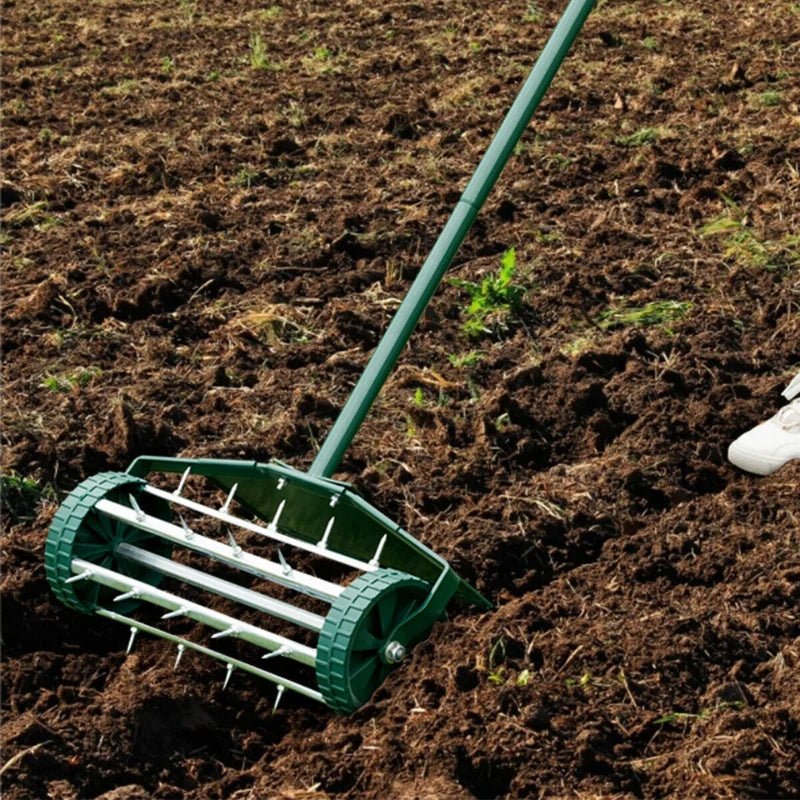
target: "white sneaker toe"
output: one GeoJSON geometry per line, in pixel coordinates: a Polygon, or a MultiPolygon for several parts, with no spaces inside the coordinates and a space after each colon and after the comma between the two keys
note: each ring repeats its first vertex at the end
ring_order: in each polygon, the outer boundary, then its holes
{"type": "Polygon", "coordinates": [[[775,416],[743,434],[729,446],[728,455],[729,461],[745,471],[764,476],[772,473],[793,459],[800,459],[800,397],[785,407],[775,416]]]}
{"type": "Polygon", "coordinates": [[[766,422],[747,432],[730,444],[728,451],[728,458],[731,463],[744,471],[763,476],[769,475],[785,464],[790,458],[784,458],[774,452],[774,446],[761,429],[770,424],[766,422]]]}

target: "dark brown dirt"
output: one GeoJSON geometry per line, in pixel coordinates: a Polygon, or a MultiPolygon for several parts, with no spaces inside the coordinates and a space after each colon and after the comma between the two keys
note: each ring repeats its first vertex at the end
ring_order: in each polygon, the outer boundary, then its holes
{"type": "Polygon", "coordinates": [[[285,460],[306,467],[472,170],[562,4],[551,2],[313,2],[269,6],[242,1],[31,3],[4,1],[3,166],[4,268],[3,797],[11,800],[54,798],[593,797],[800,797],[800,463],[761,481],[735,472],[723,458],[728,441],[778,408],[780,388],[800,363],[800,52],[796,3],[608,2],[595,12],[454,265],[453,274],[471,281],[496,270],[503,251],[516,247],[524,310],[475,343],[462,330],[465,295],[445,284],[343,464],[342,475],[497,602],[494,612],[459,611],[432,635],[359,713],[339,719],[293,697],[272,717],[272,689],[239,674],[223,694],[219,665],[195,657],[173,674],[169,648],[146,638],[125,658],[126,630],[58,606],[43,577],[43,540],[57,501],[81,479],[102,469],[123,469],[139,453],[285,460]],[[651,325],[600,326],[605,311],[666,300],[685,303],[683,318],[651,325]],[[269,69],[252,68],[248,39],[262,35],[269,69]]]}

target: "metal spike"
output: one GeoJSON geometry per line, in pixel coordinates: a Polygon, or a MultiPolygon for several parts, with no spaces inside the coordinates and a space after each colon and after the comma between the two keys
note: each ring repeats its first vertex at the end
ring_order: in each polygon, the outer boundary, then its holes
{"type": "Polygon", "coordinates": [[[285,506],[287,500],[283,500],[279,505],[273,518],[269,525],[270,528],[275,529],[277,528],[278,522],[285,506]]]}
{"type": "Polygon", "coordinates": [[[183,489],[186,481],[191,471],[191,466],[184,471],[180,480],[178,487],[174,490],[173,494],[176,496],[180,496],[183,489]]]}
{"type": "Polygon", "coordinates": [[[279,705],[286,688],[283,684],[278,684],[277,689],[277,693],[274,705],[273,706],[273,713],[276,711],[279,705]]]}
{"type": "Polygon", "coordinates": [[[232,532],[229,529],[228,534],[228,541],[231,547],[233,556],[238,558],[242,552],[242,548],[238,544],[235,539],[232,532]]]}
{"type": "Polygon", "coordinates": [[[222,513],[227,513],[229,509],[235,494],[238,487],[238,483],[235,483],[232,487],[221,509],[222,513]]]}
{"type": "Polygon", "coordinates": [[[132,507],[135,512],[136,520],[140,522],[144,521],[146,514],[141,508],[133,495],[129,493],[128,497],[132,507]]]}
{"type": "Polygon", "coordinates": [[[335,517],[331,517],[329,521],[326,526],[322,539],[317,543],[317,547],[323,550],[327,548],[328,542],[329,537],[333,526],[334,525],[335,517]]]}
{"type": "Polygon", "coordinates": [[[278,549],[277,553],[282,569],[283,575],[288,576],[293,570],[290,566],[286,561],[280,549],[278,549]]]}
{"type": "Polygon", "coordinates": [[[186,614],[189,608],[182,606],[177,609],[166,613],[162,615],[161,619],[170,619],[178,617],[186,614]]]}
{"type": "Polygon", "coordinates": [[[177,670],[186,648],[184,644],[179,643],[177,647],[177,655],[174,663],[173,670],[177,670]]]}
{"type": "Polygon", "coordinates": [[[379,560],[387,540],[388,534],[385,534],[380,541],[375,553],[372,559],[368,562],[370,566],[377,567],[379,566],[379,560]]]}
{"type": "Polygon", "coordinates": [[[284,655],[288,654],[293,652],[292,648],[286,645],[284,645],[273,651],[265,654],[261,656],[261,660],[265,660],[284,655]]]}
{"type": "Polygon", "coordinates": [[[131,626],[130,629],[130,633],[131,633],[130,637],[126,651],[126,655],[130,654],[138,631],[137,627],[131,626]]]}
{"type": "Polygon", "coordinates": [[[121,602],[128,599],[134,598],[138,598],[141,594],[139,588],[134,588],[129,591],[119,595],[113,598],[113,602],[121,602]]]}
{"type": "Polygon", "coordinates": [[[218,632],[212,635],[211,639],[218,639],[227,637],[232,636],[237,636],[241,629],[237,626],[232,626],[229,628],[218,632]]]}
{"type": "Polygon", "coordinates": [[[282,491],[286,484],[286,480],[285,479],[281,477],[277,482],[277,487],[276,487],[278,491],[282,491]]]}
{"type": "Polygon", "coordinates": [[[229,682],[232,674],[234,670],[234,665],[228,662],[226,670],[226,676],[223,683],[222,692],[226,689],[229,682]]]}
{"type": "Polygon", "coordinates": [[[195,534],[188,525],[185,520],[182,514],[178,511],[178,516],[182,526],[183,532],[187,540],[191,540],[195,534]]]}
{"type": "Polygon", "coordinates": [[[91,569],[88,569],[67,579],[66,579],[65,583],[68,584],[74,583],[92,577],[93,573],[91,569]]]}

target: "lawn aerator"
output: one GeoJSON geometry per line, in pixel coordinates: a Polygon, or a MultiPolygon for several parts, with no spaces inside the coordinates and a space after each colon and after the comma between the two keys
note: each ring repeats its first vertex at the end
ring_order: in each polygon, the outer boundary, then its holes
{"type": "Polygon", "coordinates": [[[322,702],[338,712],[349,713],[361,707],[415,644],[426,638],[452,598],[488,609],[492,604],[456,574],[447,562],[366,502],[348,485],[331,479],[342,458],[592,8],[595,0],[571,0],[315,459],[306,473],[276,461],[267,463],[197,458],[137,457],[124,473],[106,472],[92,476],[75,488],[58,508],[46,538],[45,573],[56,596],[70,608],[120,622],[130,629],[129,651],[138,632],[165,638],[176,645],[176,667],[187,650],[201,652],[225,663],[224,686],[237,668],[277,684],[276,708],[286,689],[322,702]],[[311,599],[304,607],[210,574],[172,556],[185,549],[199,555],[311,599]],[[164,579],[215,595],[280,621],[306,631],[295,639],[222,611],[184,597],[185,589],[160,588],[164,579]],[[161,627],[146,615],[153,605],[165,610],[161,619],[186,618],[214,630],[207,646],[161,627]],[[249,643],[266,659],[287,666],[292,678],[210,645],[230,637],[249,643]],[[225,494],[221,505],[186,496],[197,475],[225,494]],[[156,472],[181,475],[174,490],[163,489],[146,480],[156,472]],[[267,546],[275,548],[275,561],[262,554],[267,546]],[[296,675],[303,667],[312,674],[306,681],[296,675]]]}

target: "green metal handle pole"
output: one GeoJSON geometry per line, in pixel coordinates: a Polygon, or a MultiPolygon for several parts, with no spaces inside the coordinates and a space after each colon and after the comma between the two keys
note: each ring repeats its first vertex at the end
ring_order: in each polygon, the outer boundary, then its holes
{"type": "Polygon", "coordinates": [[[330,477],[337,469],[344,453],[358,430],[471,226],[594,5],[595,0],[571,0],[463,193],[455,208],[385,333],[309,470],[312,475],[330,477]]]}

